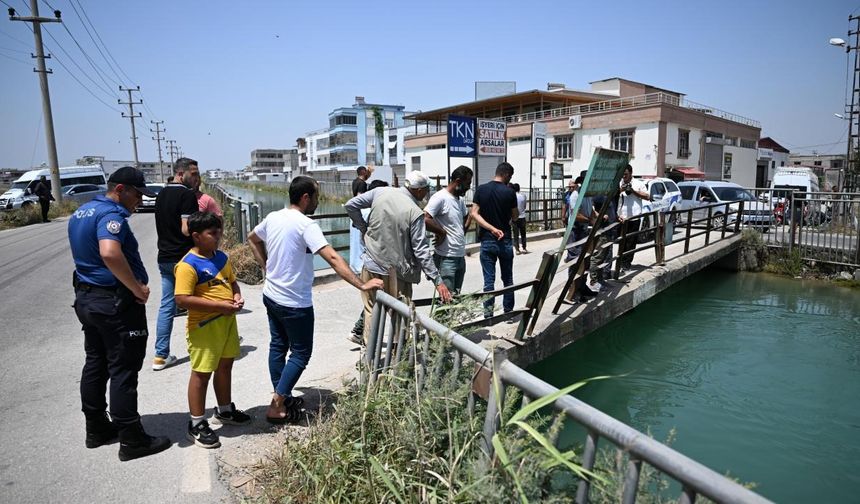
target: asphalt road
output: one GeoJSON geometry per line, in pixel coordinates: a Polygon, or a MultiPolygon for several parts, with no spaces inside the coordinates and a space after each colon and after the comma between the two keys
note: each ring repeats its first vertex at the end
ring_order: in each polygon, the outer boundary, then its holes
{"type": "MultiPolygon", "coordinates": [[[[84,418],[80,411],[79,380],[84,359],[83,333],[71,307],[73,300],[71,281],[73,266],[66,235],[67,219],[0,232],[0,344],[2,359],[0,370],[0,396],[4,408],[0,417],[0,444],[4,456],[0,466],[0,503],[40,502],[183,503],[231,501],[227,483],[219,480],[218,462],[231,464],[249,445],[269,442],[273,429],[262,420],[272,392],[267,370],[268,326],[259,286],[242,286],[247,308],[238,316],[243,355],[234,365],[233,397],[238,406],[256,417],[251,427],[220,427],[222,448],[209,451],[189,444],[185,437],[187,414],[186,389],[189,370],[184,338],[185,317],[175,320],[171,350],[181,359],[178,365],[159,372],[151,371],[156,315],[161,286],[157,271],[154,218],[151,214],[135,214],[129,221],[141,245],[142,258],[150,276],[151,297],[146,307],[151,335],[139,385],[139,408],[145,428],[152,434],[168,435],[175,444],[163,453],[121,464],[117,457],[118,443],[89,451],[84,446],[84,418]]],[[[314,287],[316,319],[314,355],[296,390],[303,395],[311,409],[320,396],[341,388],[345,379],[354,376],[359,352],[345,339],[361,309],[359,292],[340,281],[314,287]]],[[[514,277],[516,283],[534,277],[543,250],[557,246],[557,239],[530,244],[533,254],[516,257],[514,277]]],[[[477,256],[467,258],[466,291],[479,291],[483,283],[477,256]]],[[[433,288],[426,281],[415,288],[416,297],[428,296],[433,288]]],[[[211,389],[207,401],[207,415],[215,404],[211,389]]],[[[526,291],[517,292],[517,304],[525,303],[526,291]]]]}

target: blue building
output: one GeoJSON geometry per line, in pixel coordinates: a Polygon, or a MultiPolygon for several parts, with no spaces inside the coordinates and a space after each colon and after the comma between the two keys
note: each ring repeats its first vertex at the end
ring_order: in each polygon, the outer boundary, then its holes
{"type": "Polygon", "coordinates": [[[380,165],[384,162],[388,140],[388,131],[404,125],[405,107],[400,105],[371,104],[365,102],[364,98],[356,96],[354,106],[335,109],[328,116],[329,128],[308,133],[304,139],[304,152],[307,158],[300,160],[300,169],[305,167],[301,165],[306,163],[307,174],[321,181],[343,181],[352,180],[357,166],[380,165]],[[381,121],[382,133],[377,135],[377,117],[381,121]]]}

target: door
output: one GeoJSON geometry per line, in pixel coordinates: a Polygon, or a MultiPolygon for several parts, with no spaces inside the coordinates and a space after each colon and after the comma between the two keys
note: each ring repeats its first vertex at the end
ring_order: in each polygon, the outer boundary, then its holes
{"type": "Polygon", "coordinates": [[[723,145],[714,143],[704,143],[704,152],[703,169],[706,180],[722,180],[723,172],[723,145]]]}
{"type": "Polygon", "coordinates": [[[756,170],[756,178],[755,187],[762,188],[767,186],[767,172],[768,168],[767,165],[767,161],[763,164],[758,164],[756,170]]]}

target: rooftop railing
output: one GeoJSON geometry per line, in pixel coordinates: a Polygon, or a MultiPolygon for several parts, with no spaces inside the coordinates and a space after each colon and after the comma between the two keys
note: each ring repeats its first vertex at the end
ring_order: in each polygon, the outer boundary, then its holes
{"type": "MultiPolygon", "coordinates": [[[[691,101],[673,94],[659,92],[627,97],[615,98],[602,101],[573,106],[564,107],[499,117],[487,117],[510,123],[519,123],[561,118],[579,115],[588,115],[612,111],[626,110],[664,104],[676,106],[752,127],[761,128],[760,122],[743,116],[725,111],[706,105],[691,101]]],[[[439,133],[445,132],[445,126],[440,123],[439,133]]],[[[411,132],[407,132],[406,136],[417,136],[411,132]]],[[[419,135],[436,133],[417,133],[419,135]]]]}

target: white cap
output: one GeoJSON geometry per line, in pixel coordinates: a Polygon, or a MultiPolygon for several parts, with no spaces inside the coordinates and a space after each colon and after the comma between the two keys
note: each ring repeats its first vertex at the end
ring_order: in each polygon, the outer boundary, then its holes
{"type": "Polygon", "coordinates": [[[428,187],[430,181],[427,175],[420,171],[412,171],[406,175],[404,185],[408,189],[420,189],[428,187]]]}

